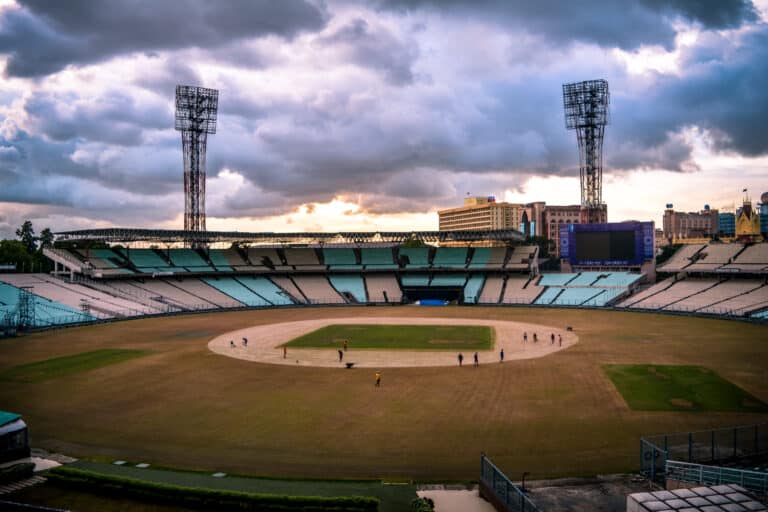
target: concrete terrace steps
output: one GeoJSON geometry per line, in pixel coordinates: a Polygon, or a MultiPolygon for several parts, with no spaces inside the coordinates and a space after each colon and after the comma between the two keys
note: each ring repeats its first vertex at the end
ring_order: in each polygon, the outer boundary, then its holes
{"type": "Polygon", "coordinates": [[[29,487],[44,483],[48,480],[46,478],[38,475],[36,475],[27,479],[21,480],[3,485],[0,485],[0,495],[9,494],[29,487]]]}

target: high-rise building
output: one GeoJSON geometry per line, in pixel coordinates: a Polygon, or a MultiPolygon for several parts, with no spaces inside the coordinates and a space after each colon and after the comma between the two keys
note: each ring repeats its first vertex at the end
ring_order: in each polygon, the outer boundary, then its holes
{"type": "Polygon", "coordinates": [[[465,198],[463,207],[442,210],[438,211],[439,223],[439,231],[467,231],[500,230],[508,229],[521,230],[524,207],[520,204],[501,202],[496,202],[493,196],[477,196],[465,198]]]}
{"type": "Polygon", "coordinates": [[[719,229],[719,235],[722,237],[734,237],[735,235],[736,218],[734,212],[726,212],[722,213],[719,213],[718,217],[719,229]]]}
{"type": "Polygon", "coordinates": [[[673,209],[673,205],[669,204],[664,212],[663,223],[663,230],[664,236],[668,241],[695,238],[710,238],[718,234],[719,230],[719,214],[717,209],[710,209],[707,204],[701,212],[678,212],[673,209]]]}

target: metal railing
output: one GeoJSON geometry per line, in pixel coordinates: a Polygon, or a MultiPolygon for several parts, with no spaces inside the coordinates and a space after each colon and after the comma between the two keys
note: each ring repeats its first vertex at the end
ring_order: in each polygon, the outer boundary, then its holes
{"type": "Polygon", "coordinates": [[[768,495],[768,472],[762,472],[732,468],[706,465],[668,460],[665,469],[667,479],[685,483],[690,483],[711,486],[726,484],[737,484],[752,492],[763,496],[768,495]]]}
{"type": "Polygon", "coordinates": [[[489,499],[498,510],[503,510],[506,512],[542,512],[525,494],[523,490],[516,485],[483,454],[481,454],[481,473],[480,484],[481,495],[489,499]]]}

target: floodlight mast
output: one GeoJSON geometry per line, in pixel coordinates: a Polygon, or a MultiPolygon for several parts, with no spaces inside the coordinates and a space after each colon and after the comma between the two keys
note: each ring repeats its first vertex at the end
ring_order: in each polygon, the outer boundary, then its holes
{"type": "Polygon", "coordinates": [[[218,90],[194,86],[176,85],[176,98],[175,129],[181,131],[183,152],[185,204],[184,231],[202,232],[206,230],[205,198],[207,134],[215,134],[218,104],[218,90]]]}
{"type": "Polygon", "coordinates": [[[602,200],[602,150],[605,125],[609,123],[609,108],[610,98],[607,80],[600,79],[567,84],[563,84],[563,94],[566,128],[577,130],[580,159],[581,204],[586,217],[581,220],[587,223],[606,222],[606,206],[602,200]]]}

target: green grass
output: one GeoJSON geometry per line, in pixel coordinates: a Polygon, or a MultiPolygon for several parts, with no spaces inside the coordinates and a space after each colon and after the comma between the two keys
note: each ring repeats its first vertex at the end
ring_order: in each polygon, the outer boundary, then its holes
{"type": "Polygon", "coordinates": [[[493,329],[487,326],[410,325],[383,325],[333,324],[316,330],[294,339],[283,345],[298,348],[341,348],[344,340],[348,340],[348,346],[352,349],[405,349],[428,350],[455,350],[459,349],[488,350],[493,347],[493,329]]]}
{"type": "Polygon", "coordinates": [[[768,412],[768,407],[765,403],[708,369],[700,366],[654,365],[604,365],[603,368],[632,410],[657,411],[717,411],[740,412],[768,412]]]}
{"type": "Polygon", "coordinates": [[[88,371],[147,355],[152,352],[146,350],[102,349],[93,351],[39,361],[13,367],[0,373],[0,380],[23,382],[38,382],[88,371]]]}

